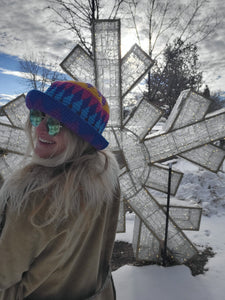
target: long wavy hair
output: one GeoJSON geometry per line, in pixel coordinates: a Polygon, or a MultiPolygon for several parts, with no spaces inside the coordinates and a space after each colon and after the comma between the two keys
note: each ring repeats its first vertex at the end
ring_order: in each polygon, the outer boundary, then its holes
{"type": "Polygon", "coordinates": [[[92,207],[96,212],[100,211],[103,202],[112,201],[116,189],[118,184],[118,165],[112,153],[107,150],[98,151],[87,142],[73,133],[68,129],[64,128],[67,145],[66,149],[62,154],[45,159],[40,158],[34,154],[34,145],[37,137],[28,119],[25,128],[28,138],[28,149],[26,156],[31,155],[31,161],[24,167],[15,172],[4,184],[0,193],[0,209],[4,207],[7,203],[20,213],[31,201],[35,203],[31,216],[35,226],[44,226],[56,221],[56,222],[65,220],[71,214],[78,214],[87,207],[92,207]],[[45,213],[44,221],[40,224],[36,224],[34,221],[36,215],[44,209],[45,213]]]}

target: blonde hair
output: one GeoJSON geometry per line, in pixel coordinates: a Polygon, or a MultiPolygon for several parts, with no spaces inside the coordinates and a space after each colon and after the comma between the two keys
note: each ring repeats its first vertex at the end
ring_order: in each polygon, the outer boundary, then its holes
{"type": "MultiPolygon", "coordinates": [[[[31,216],[35,226],[44,226],[53,222],[53,221],[60,222],[64,220],[71,214],[79,214],[85,207],[90,207],[99,212],[104,202],[112,201],[114,193],[118,184],[118,165],[112,153],[107,150],[98,151],[87,142],[73,133],[69,129],[64,129],[67,146],[66,150],[60,155],[46,159],[42,159],[33,154],[30,164],[15,172],[12,176],[3,186],[1,190],[0,201],[2,206],[2,199],[9,199],[9,204],[19,212],[26,207],[26,205],[32,201],[36,203],[34,199],[38,199],[31,216]],[[45,212],[45,220],[40,224],[34,223],[34,218],[41,210],[45,205],[45,210],[47,202],[47,209],[45,212]]],[[[29,142],[27,156],[34,148],[35,135],[32,131],[31,125],[27,121],[26,126],[26,130],[29,142]]]]}

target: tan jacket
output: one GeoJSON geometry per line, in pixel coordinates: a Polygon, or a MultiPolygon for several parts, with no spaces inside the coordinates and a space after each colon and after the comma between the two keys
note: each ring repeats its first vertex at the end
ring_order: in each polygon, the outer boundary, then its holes
{"type": "Polygon", "coordinates": [[[34,227],[30,221],[30,215],[33,208],[31,204],[27,205],[26,210],[19,214],[7,208],[5,225],[0,238],[0,300],[15,300],[20,299],[35,300],[39,300],[43,299],[48,300],[79,300],[84,299],[107,300],[115,299],[109,266],[113,247],[116,230],[119,205],[119,191],[117,191],[112,204],[106,202],[102,204],[101,213],[96,217],[94,211],[85,212],[80,218],[78,222],[78,216],[71,216],[68,220],[58,227],[52,224],[41,228],[34,227]]]}

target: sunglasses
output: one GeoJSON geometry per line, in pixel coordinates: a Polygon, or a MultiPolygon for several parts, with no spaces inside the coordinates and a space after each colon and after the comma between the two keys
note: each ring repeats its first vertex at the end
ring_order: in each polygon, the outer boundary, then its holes
{"type": "Polygon", "coordinates": [[[35,110],[31,109],[30,112],[30,120],[31,124],[35,127],[38,127],[41,122],[46,118],[47,118],[46,125],[48,132],[49,136],[53,136],[57,135],[62,127],[61,123],[57,120],[49,116],[46,117],[46,114],[38,110],[35,110]]]}

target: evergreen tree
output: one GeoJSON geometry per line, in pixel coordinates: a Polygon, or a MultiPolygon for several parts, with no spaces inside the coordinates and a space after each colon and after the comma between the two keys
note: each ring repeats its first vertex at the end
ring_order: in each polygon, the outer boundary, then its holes
{"type": "Polygon", "coordinates": [[[150,81],[147,82],[148,88],[150,87],[150,93],[146,92],[145,95],[147,98],[147,100],[161,107],[166,107],[169,112],[170,112],[174,105],[178,97],[183,90],[188,89],[192,89],[198,91],[201,85],[202,81],[202,75],[199,70],[198,61],[197,46],[192,44],[187,44],[183,43],[179,38],[172,45],[168,45],[165,50],[163,54],[163,61],[161,66],[157,66],[153,69],[151,74],[150,81]]]}

